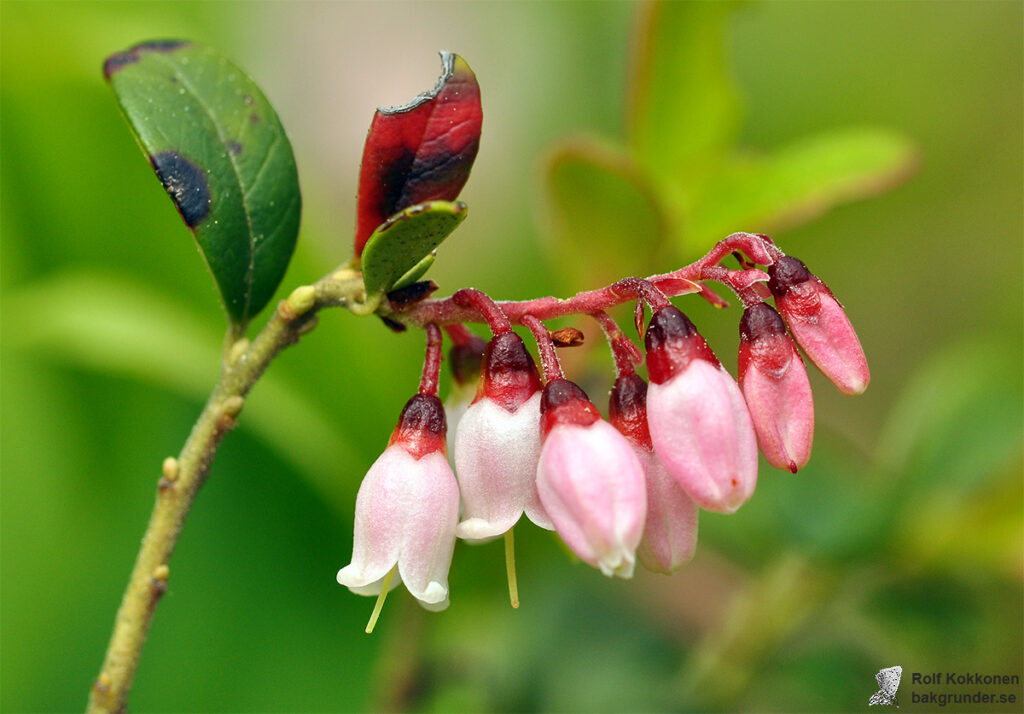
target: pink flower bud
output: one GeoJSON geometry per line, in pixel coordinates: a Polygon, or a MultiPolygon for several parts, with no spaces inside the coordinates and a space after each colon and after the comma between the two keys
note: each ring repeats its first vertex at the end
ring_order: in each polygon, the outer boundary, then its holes
{"type": "Polygon", "coordinates": [[[775,310],[765,303],[758,303],[746,308],[740,322],[740,342],[738,363],[739,383],[748,407],[761,451],[773,466],[795,472],[807,463],[810,457],[814,426],[814,410],[810,384],[802,361],[786,331],[782,319],[775,310]]]}
{"type": "Polygon", "coordinates": [[[668,306],[655,311],[646,334],[647,363],[650,382],[647,403],[651,440],[660,460],[699,506],[707,510],[732,513],[750,498],[756,485],[757,469],[756,439],[746,405],[736,382],[721,365],[691,322],[676,307],[668,306]]]}
{"type": "Polygon", "coordinates": [[[552,525],[539,500],[536,484],[537,465],[540,452],[540,379],[535,365],[520,337],[513,332],[497,335],[488,345],[484,357],[483,377],[475,400],[468,408],[459,422],[455,442],[455,464],[463,502],[463,519],[456,531],[459,538],[478,540],[495,537],[511,529],[525,512],[529,519],[543,528],[551,529],[552,525]]]}
{"type": "Polygon", "coordinates": [[[448,573],[453,553],[459,506],[458,486],[445,454],[445,417],[440,401],[434,396],[418,394],[406,404],[388,447],[371,467],[364,479],[357,494],[352,562],[338,572],[337,580],[357,594],[376,595],[380,593],[385,576],[398,564],[392,587],[401,581],[427,610],[442,610],[448,606],[448,573]]]}
{"type": "Polygon", "coordinates": [[[810,272],[804,263],[793,257],[782,257],[768,268],[769,286],[779,311],[797,342],[811,360],[842,392],[852,395],[863,393],[871,379],[868,364],[859,340],[844,310],[824,283],[810,272]]]}
{"type": "Polygon", "coordinates": [[[637,552],[642,564],[650,571],[667,574],[675,572],[692,559],[697,543],[698,508],[691,498],[664,466],[652,449],[648,427],[646,405],[647,383],[636,374],[619,375],[611,392],[609,411],[609,421],[630,443],[645,474],[647,510],[643,534],[637,552]]]}
{"type": "Polygon", "coordinates": [[[541,431],[543,443],[537,473],[537,486],[541,501],[564,542],[583,561],[599,569],[607,576],[632,577],[636,550],[642,536],[646,511],[646,492],[642,468],[626,438],[600,417],[596,409],[578,386],[564,379],[554,379],[544,388],[541,405],[541,431]]]}

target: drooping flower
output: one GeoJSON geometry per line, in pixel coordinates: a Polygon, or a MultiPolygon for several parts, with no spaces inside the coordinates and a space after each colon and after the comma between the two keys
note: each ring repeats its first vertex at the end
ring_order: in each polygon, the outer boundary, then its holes
{"type": "Polygon", "coordinates": [[[391,587],[403,582],[411,594],[428,610],[444,610],[448,605],[448,574],[453,553],[459,505],[458,485],[447,461],[445,439],[446,425],[443,407],[436,396],[418,393],[406,404],[386,450],[371,467],[364,479],[357,494],[352,562],[337,573],[338,582],[360,595],[379,595],[391,570],[397,568],[391,587]]]}
{"type": "Polygon", "coordinates": [[[517,334],[510,331],[495,336],[486,347],[482,376],[476,398],[460,419],[455,440],[455,463],[463,504],[463,518],[456,531],[459,538],[478,540],[493,538],[511,529],[524,513],[537,525],[550,530],[553,526],[538,497],[536,483],[537,464],[540,452],[540,380],[535,363],[517,334]]]}
{"type": "Polygon", "coordinates": [[[647,510],[643,533],[637,552],[641,562],[649,571],[669,574],[675,572],[692,559],[696,548],[699,509],[687,493],[661,462],[652,447],[647,418],[646,399],[648,388],[647,383],[635,373],[619,375],[610,394],[609,421],[629,442],[644,472],[647,498],[647,510]]]}
{"type": "Polygon", "coordinates": [[[739,383],[748,407],[761,451],[773,466],[795,472],[806,464],[810,457],[814,427],[813,399],[806,369],[777,312],[765,303],[756,303],[745,310],[740,322],[740,342],[738,363],[739,383]]]}
{"type": "Polygon", "coordinates": [[[696,503],[707,510],[732,513],[750,498],[757,483],[757,444],[749,413],[737,383],[722,366],[692,323],[673,305],[655,310],[645,337],[650,384],[647,405],[651,441],[661,461],[696,503]]]}
{"type": "Polygon", "coordinates": [[[775,299],[776,305],[792,335],[813,363],[844,393],[852,395],[863,393],[870,380],[870,371],[860,342],[844,310],[826,285],[808,270],[803,261],[787,256],[777,260],[767,269],[770,279],[768,285],[775,299]]]}
{"type": "Polygon", "coordinates": [[[563,378],[551,380],[545,387],[541,401],[541,424],[542,446],[537,471],[537,486],[540,498],[560,537],[581,560],[599,569],[607,576],[632,577],[636,550],[643,532],[647,503],[643,470],[632,448],[623,435],[602,418],[579,386],[563,378]]]}

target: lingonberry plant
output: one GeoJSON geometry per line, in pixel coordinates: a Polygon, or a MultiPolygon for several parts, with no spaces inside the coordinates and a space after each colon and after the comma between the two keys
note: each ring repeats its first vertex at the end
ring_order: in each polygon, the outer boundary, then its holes
{"type": "Polygon", "coordinates": [[[120,609],[105,662],[91,692],[91,710],[123,710],[153,611],[166,587],[174,544],[222,437],[235,426],[247,394],[276,355],[315,327],[318,310],[341,306],[358,316],[378,316],[392,330],[423,329],[427,346],[418,392],[407,401],[385,450],[368,471],[357,494],[352,561],[339,570],[336,580],[358,594],[378,596],[366,631],[371,632],[387,593],[401,583],[426,609],[441,610],[449,605],[448,575],[456,541],[504,538],[511,603],[518,606],[512,531],[523,516],[538,527],[554,531],[578,558],[609,576],[632,577],[637,559],[650,570],[671,574],[690,560],[696,548],[698,509],[733,513],[755,493],[759,449],[771,465],[795,472],[810,459],[814,420],[810,384],[797,346],[846,394],[863,392],[870,378],[864,354],[843,309],[822,281],[765,235],[741,232],[724,237],[702,259],[674,270],[642,278],[629,276],[563,300],[548,296],[501,302],[472,287],[435,300],[436,283],[422,279],[439,246],[467,215],[458,199],[478,151],[482,117],[480,93],[474,73],[459,55],[442,52],[443,73],[436,87],[404,106],[376,111],[367,136],[359,178],[353,258],[314,284],[295,288],[251,341],[246,329],[278,288],[296,242],[301,204],[293,153],[275,112],[254,83],[213,50],[177,40],[142,43],[108,58],[103,71],[153,168],[192,233],[220,292],[229,321],[220,379],[179,456],[165,460],[153,514],[120,609]],[[581,387],[566,378],[556,350],[578,344],[583,335],[572,327],[550,332],[544,323],[567,315],[596,320],[606,335],[616,371],[606,419],[581,387]],[[741,302],[738,384],[688,318],[669,300],[687,294],[724,307],[711,282],[729,288],[741,302]],[[634,304],[635,327],[645,354],[607,312],[623,303],[634,304]],[[443,406],[438,386],[446,334],[453,392],[443,406]],[[540,369],[514,326],[525,327],[535,340],[540,369]],[[466,327],[484,323],[493,336],[486,343],[466,327]],[[645,362],[648,383],[635,368],[645,362]]]}

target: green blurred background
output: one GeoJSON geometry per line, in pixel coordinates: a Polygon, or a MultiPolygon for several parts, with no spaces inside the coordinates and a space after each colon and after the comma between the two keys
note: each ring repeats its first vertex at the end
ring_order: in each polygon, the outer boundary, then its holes
{"type": "MultiPolygon", "coordinates": [[[[796,476],[763,467],[755,498],[734,516],[703,514],[697,558],[671,579],[642,572],[632,581],[610,580],[569,558],[548,533],[518,528],[521,609],[508,608],[501,544],[455,548],[450,610],[426,615],[401,591],[390,599],[374,636],[361,632],[373,603],[335,584],[334,573],[350,558],[354,493],[418,380],[422,335],[393,335],[376,322],[329,310],[316,331],[281,356],[250,396],[238,430],[224,442],[171,563],[170,588],[156,615],[129,706],[135,711],[592,711],[655,710],[866,711],[876,669],[898,663],[904,667],[903,708],[912,712],[910,672],[1022,673],[1022,612],[1022,6],[1019,2],[823,3],[747,4],[721,15],[728,72],[744,111],[706,120],[732,126],[743,155],[751,158],[842,127],[881,127],[912,147],[916,172],[877,197],[751,226],[739,212],[726,230],[771,230],[785,251],[803,258],[846,304],[872,364],[873,382],[864,396],[845,399],[814,373],[818,425],[812,462],[796,476]]],[[[447,293],[468,283],[500,297],[521,298],[593,288],[596,275],[625,273],[613,250],[580,258],[549,197],[555,143],[580,133],[620,142],[635,5],[624,3],[110,3],[3,2],[0,8],[2,199],[2,568],[0,584],[0,704],[4,711],[72,711],[84,708],[153,499],[161,459],[178,451],[217,375],[223,320],[214,290],[186,231],[127,130],[100,70],[104,56],[145,39],[182,36],[216,46],[250,73],[275,105],[295,148],[305,201],[300,245],[280,292],[316,278],[349,256],[358,158],[374,107],[404,103],[436,80],[438,49],[456,50],[471,62],[482,87],[485,118],[481,154],[465,192],[471,216],[442,249],[431,275],[447,293]]],[[[737,309],[716,312],[686,297],[680,301],[728,365],[735,365],[737,309]]],[[[678,267],[708,247],[677,229],[646,264],[651,273],[678,267]]],[[[610,382],[610,362],[602,349],[569,360],[598,403],[610,382]]],[[[707,167],[697,161],[688,178],[700,183],[707,167]]],[[[699,127],[703,117],[692,111],[680,124],[699,127]]]]}

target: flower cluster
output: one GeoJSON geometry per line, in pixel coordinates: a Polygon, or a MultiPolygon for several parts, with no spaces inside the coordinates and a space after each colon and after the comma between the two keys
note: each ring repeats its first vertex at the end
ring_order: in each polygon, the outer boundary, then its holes
{"type": "Polygon", "coordinates": [[[393,320],[425,327],[429,340],[420,392],[407,403],[386,450],[368,471],[357,496],[353,558],[338,574],[338,581],[359,594],[384,594],[401,581],[428,610],[448,606],[447,576],[456,538],[474,541],[505,537],[513,605],[517,604],[512,555],[512,528],[524,517],[539,527],[555,531],[575,555],[608,576],[631,577],[637,560],[652,572],[673,573],[694,556],[699,509],[731,514],[752,497],[757,479],[758,449],[772,466],[796,472],[810,457],[814,423],[813,403],[807,374],[797,346],[845,394],[864,391],[870,378],[863,351],[843,309],[826,286],[797,259],[785,256],[766,235],[736,234],[723,241],[702,260],[673,273],[642,279],[631,278],[572,299],[497,303],[480,291],[465,288],[446,300],[422,300],[392,313],[393,320]],[[555,348],[566,341],[542,321],[569,314],[588,314],[599,322],[608,339],[617,370],[605,419],[585,392],[564,376],[555,348]],[[711,279],[729,286],[744,304],[739,330],[738,381],[724,368],[696,327],[668,298],[692,292],[724,305],[705,283],[711,279]],[[452,341],[453,396],[445,409],[437,396],[442,325],[452,341]],[[645,355],[604,310],[633,299],[645,355]],[[512,325],[526,326],[536,340],[542,371],[512,325]],[[470,333],[462,323],[485,321],[494,335],[488,343],[470,333]],[[726,269],[719,261],[735,252],[741,269],[726,269]],[[644,361],[649,383],[635,371],[644,361]],[[454,473],[446,455],[452,445],[454,473]],[[645,305],[652,312],[645,327],[645,305]]]}

